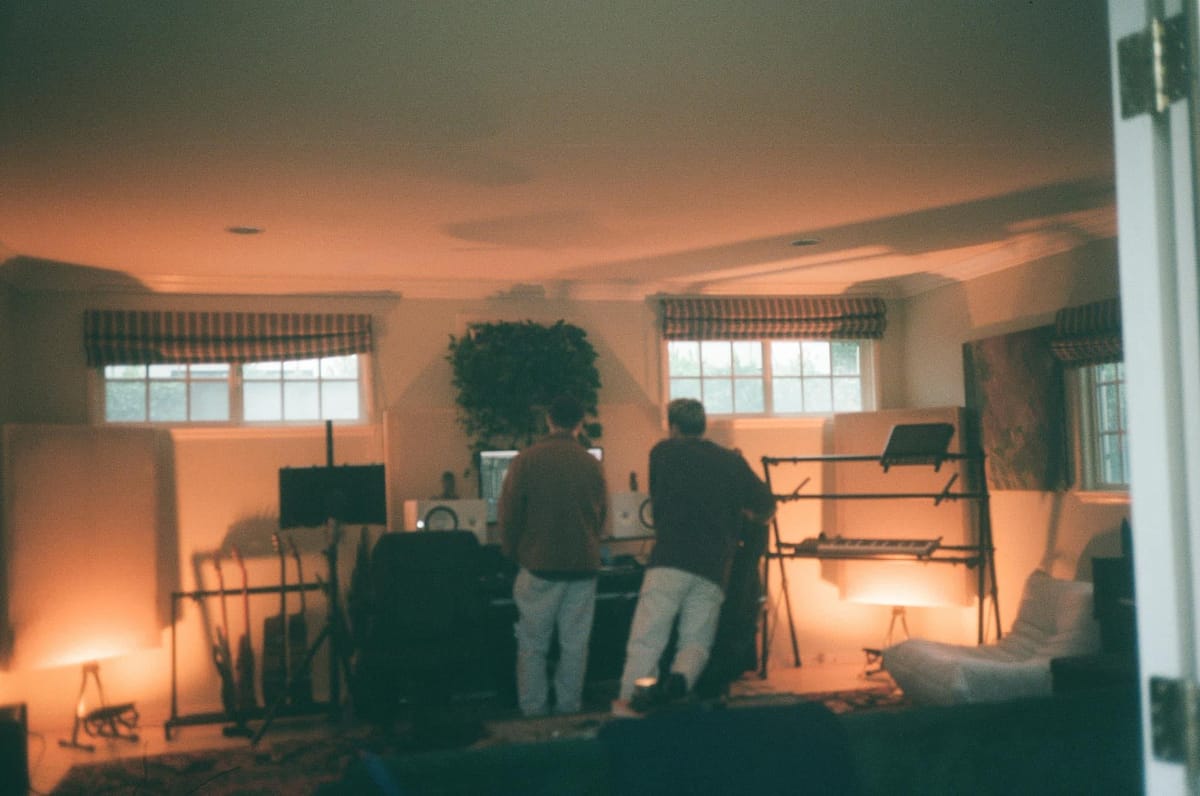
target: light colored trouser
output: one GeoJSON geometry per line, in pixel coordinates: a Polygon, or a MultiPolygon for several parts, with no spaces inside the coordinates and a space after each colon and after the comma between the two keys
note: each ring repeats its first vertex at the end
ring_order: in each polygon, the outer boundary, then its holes
{"type": "Polygon", "coordinates": [[[522,567],[514,581],[513,596],[518,612],[515,630],[517,645],[517,687],[519,708],[524,716],[545,715],[549,710],[548,656],[555,628],[558,632],[559,654],[554,677],[555,713],[580,712],[590,636],[594,615],[597,582],[595,578],[564,581],[541,579],[522,567]]]}
{"type": "Polygon", "coordinates": [[[669,640],[672,624],[679,615],[677,649],[670,669],[685,676],[689,690],[694,686],[708,661],[724,596],[722,589],[713,581],[678,569],[667,567],[652,567],[646,570],[632,622],[619,695],[620,699],[628,700],[633,694],[636,680],[643,677],[657,678],[659,662],[669,640]]]}

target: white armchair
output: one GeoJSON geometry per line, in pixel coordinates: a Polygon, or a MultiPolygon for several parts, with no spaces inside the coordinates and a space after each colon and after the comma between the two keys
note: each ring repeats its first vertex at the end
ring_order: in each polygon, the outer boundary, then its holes
{"type": "Polygon", "coordinates": [[[1050,662],[1053,658],[1094,653],[1100,649],[1099,627],[1093,615],[1092,583],[1055,579],[1042,570],[1035,570],[1026,581],[1019,610],[1011,631],[995,644],[977,646],[952,644],[923,639],[910,639],[882,650],[882,665],[908,697],[916,704],[948,704],[995,701],[1027,696],[1050,695],[1052,688],[1050,662]]]}

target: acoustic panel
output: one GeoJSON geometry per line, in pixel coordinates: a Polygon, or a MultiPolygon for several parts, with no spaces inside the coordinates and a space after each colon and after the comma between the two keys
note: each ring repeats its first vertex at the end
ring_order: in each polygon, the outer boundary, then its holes
{"type": "Polygon", "coordinates": [[[3,476],[4,609],[13,639],[9,669],[27,669],[74,664],[159,645],[159,551],[168,531],[162,503],[168,491],[161,482],[170,474],[169,435],[161,430],[60,425],[9,424],[3,427],[0,472],[3,476]]]}

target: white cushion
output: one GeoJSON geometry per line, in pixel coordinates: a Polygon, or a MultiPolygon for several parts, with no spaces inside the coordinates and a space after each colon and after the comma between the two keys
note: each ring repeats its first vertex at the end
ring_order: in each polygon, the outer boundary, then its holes
{"type": "Polygon", "coordinates": [[[1092,614],[1092,584],[1056,579],[1039,569],[1027,578],[1017,617],[1009,634],[995,644],[979,646],[957,645],[923,639],[910,639],[883,650],[883,665],[906,695],[916,703],[943,704],[990,701],[1051,693],[1050,658],[1093,653],[1099,649],[1099,630],[1092,614]]]}

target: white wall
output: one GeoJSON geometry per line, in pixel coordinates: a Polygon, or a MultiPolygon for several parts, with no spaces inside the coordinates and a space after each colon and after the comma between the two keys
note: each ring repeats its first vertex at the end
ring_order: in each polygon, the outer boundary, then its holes
{"type": "MultiPolygon", "coordinates": [[[[1118,295],[1115,240],[1094,241],[1073,251],[962,283],[949,284],[912,298],[908,303],[904,348],[910,353],[906,362],[907,403],[912,407],[958,405],[964,402],[964,378],[961,349],[964,342],[1053,323],[1056,310],[1118,295]]],[[[1025,577],[1040,565],[1061,578],[1090,573],[1090,555],[1119,555],[1119,524],[1128,514],[1127,503],[1096,502],[1074,491],[1060,493],[1005,491],[992,494],[991,508],[1002,621],[1007,628],[1014,617],[1025,577]]]]}

